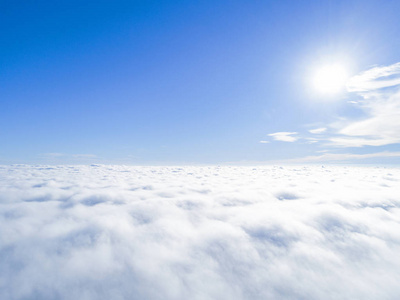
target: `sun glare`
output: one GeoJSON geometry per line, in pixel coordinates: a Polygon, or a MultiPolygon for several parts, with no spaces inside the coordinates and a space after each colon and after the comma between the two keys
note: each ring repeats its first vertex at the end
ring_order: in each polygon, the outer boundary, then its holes
{"type": "Polygon", "coordinates": [[[326,65],[319,68],[315,73],[313,79],[313,85],[315,90],[319,93],[329,95],[333,95],[338,93],[342,91],[348,78],[348,74],[346,68],[339,64],[329,64],[331,65],[326,65]]]}

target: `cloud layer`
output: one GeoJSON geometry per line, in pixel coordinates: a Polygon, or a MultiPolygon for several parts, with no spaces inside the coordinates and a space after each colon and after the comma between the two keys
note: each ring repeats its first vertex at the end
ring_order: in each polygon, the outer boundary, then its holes
{"type": "Polygon", "coordinates": [[[343,167],[160,167],[90,166],[19,166],[0,166],[0,299],[398,299],[400,276],[400,169],[343,167]]]}

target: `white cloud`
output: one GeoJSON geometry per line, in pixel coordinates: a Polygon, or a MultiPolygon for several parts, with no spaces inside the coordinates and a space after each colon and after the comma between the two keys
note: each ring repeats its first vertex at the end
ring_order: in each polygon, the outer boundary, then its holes
{"type": "Polygon", "coordinates": [[[400,256],[400,204],[396,199],[400,192],[400,170],[396,168],[318,167],[132,167],[99,165],[87,166],[20,166],[0,166],[0,299],[7,299],[227,299],[395,299],[400,293],[400,256]]]}
{"type": "MultiPolygon", "coordinates": [[[[347,83],[347,91],[355,94],[359,99],[348,101],[349,104],[363,113],[363,117],[358,116],[355,118],[351,116],[346,118],[341,117],[338,121],[325,126],[309,130],[309,133],[317,135],[324,133],[324,135],[317,138],[305,138],[308,144],[314,144],[320,141],[324,141],[323,146],[348,148],[349,147],[382,146],[396,144],[400,144],[400,62],[388,66],[374,67],[349,79],[347,83]],[[331,128],[327,134],[328,127],[331,128]]],[[[289,142],[294,142],[300,139],[296,132],[278,132],[269,135],[275,140],[289,142]]]]}
{"type": "Polygon", "coordinates": [[[299,138],[292,135],[297,135],[297,132],[278,132],[276,133],[268,134],[268,136],[271,136],[274,140],[288,142],[294,142],[298,140],[298,139],[299,138]]]}
{"type": "Polygon", "coordinates": [[[261,140],[260,143],[266,144],[267,143],[271,143],[269,141],[261,140]]]}
{"type": "Polygon", "coordinates": [[[309,131],[310,133],[315,134],[319,134],[323,133],[328,129],[325,127],[320,127],[322,128],[318,128],[310,130],[309,131]]]}

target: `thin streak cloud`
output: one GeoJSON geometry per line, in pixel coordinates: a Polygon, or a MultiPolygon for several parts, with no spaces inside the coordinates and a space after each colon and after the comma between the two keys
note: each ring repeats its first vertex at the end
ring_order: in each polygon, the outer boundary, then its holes
{"type": "Polygon", "coordinates": [[[277,133],[272,133],[267,135],[270,136],[275,140],[277,141],[290,142],[294,142],[298,140],[298,137],[293,135],[297,135],[299,133],[295,132],[275,132],[277,133]]]}
{"type": "Polygon", "coordinates": [[[325,127],[320,127],[322,128],[318,128],[309,130],[310,133],[315,134],[319,134],[323,133],[328,129],[325,127]]]}

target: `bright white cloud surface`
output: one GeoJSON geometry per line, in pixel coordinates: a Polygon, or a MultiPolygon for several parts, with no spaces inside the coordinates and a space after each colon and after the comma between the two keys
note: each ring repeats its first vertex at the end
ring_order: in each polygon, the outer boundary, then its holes
{"type": "Polygon", "coordinates": [[[0,299],[398,299],[400,292],[400,170],[393,168],[332,167],[136,167],[114,166],[19,166],[0,166],[0,299]]]}

